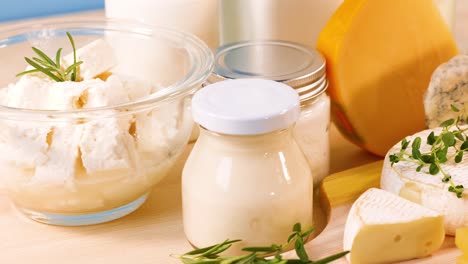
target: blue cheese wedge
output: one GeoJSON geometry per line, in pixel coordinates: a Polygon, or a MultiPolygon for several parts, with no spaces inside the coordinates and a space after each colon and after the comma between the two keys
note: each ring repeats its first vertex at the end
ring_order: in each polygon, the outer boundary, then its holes
{"type": "Polygon", "coordinates": [[[373,188],[368,190],[357,199],[350,210],[345,226],[344,237],[344,250],[351,251],[347,257],[351,264],[394,263],[400,261],[425,257],[441,247],[445,237],[443,219],[441,214],[382,190],[373,188]]]}
{"type": "Polygon", "coordinates": [[[426,116],[426,122],[429,128],[434,128],[439,126],[444,121],[452,118],[456,118],[458,114],[453,112],[451,109],[452,104],[460,108],[464,108],[468,111],[468,105],[464,105],[468,102],[468,55],[458,55],[448,62],[441,65],[434,72],[424,98],[424,105],[426,116]]]}

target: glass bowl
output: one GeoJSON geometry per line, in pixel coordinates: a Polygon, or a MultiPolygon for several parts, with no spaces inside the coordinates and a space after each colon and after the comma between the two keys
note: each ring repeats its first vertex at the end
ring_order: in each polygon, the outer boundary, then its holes
{"type": "MultiPolygon", "coordinates": [[[[52,110],[16,108],[4,102],[8,98],[0,88],[0,178],[3,188],[17,208],[28,217],[40,222],[57,225],[74,226],[101,223],[119,218],[137,209],[146,199],[153,186],[164,177],[184,150],[189,138],[193,124],[190,112],[191,96],[201,85],[212,71],[213,55],[204,43],[192,35],[165,28],[152,27],[138,22],[103,20],[65,22],[27,26],[0,32],[0,60],[4,66],[0,70],[0,87],[5,87],[19,80],[15,75],[25,69],[26,64],[23,58],[34,56],[31,46],[38,47],[47,54],[55,54],[58,48],[63,48],[63,55],[72,51],[65,32],[72,34],[77,48],[102,37],[110,44],[115,52],[119,64],[110,71],[144,81],[159,86],[150,95],[142,96],[123,103],[98,107],[67,110],[52,110]]],[[[43,100],[40,90],[29,89],[29,94],[15,96],[16,100],[43,100]]]]}

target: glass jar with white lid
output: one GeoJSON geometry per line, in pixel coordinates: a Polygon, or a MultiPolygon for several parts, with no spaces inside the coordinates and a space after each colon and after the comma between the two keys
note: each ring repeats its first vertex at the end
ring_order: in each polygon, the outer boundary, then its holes
{"type": "MultiPolygon", "coordinates": [[[[318,187],[320,182],[329,174],[330,160],[329,132],[330,118],[330,99],[326,92],[328,85],[326,77],[326,63],[324,58],[318,51],[296,43],[281,41],[250,41],[248,42],[240,42],[220,47],[216,52],[214,72],[208,79],[207,83],[213,83],[228,79],[253,78],[268,79],[284,83],[295,89],[300,97],[301,114],[294,130],[297,141],[308,159],[314,178],[315,187],[318,187]]],[[[195,127],[191,140],[194,141],[198,135],[198,128],[195,127]]]]}
{"type": "Polygon", "coordinates": [[[184,230],[187,238],[192,245],[198,248],[208,246],[230,238],[244,240],[231,249],[231,254],[239,253],[241,248],[248,246],[259,246],[272,243],[281,244],[288,238],[291,226],[298,222],[306,228],[312,227],[313,178],[306,159],[293,136],[293,126],[300,114],[298,94],[286,85],[269,80],[251,79],[225,81],[207,86],[195,95],[192,103],[194,120],[202,127],[200,137],[196,143],[183,169],[182,186],[184,230]]]}

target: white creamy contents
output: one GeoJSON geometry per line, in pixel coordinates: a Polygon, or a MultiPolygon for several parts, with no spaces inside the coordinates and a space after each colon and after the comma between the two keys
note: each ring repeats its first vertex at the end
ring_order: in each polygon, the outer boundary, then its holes
{"type": "MultiPolygon", "coordinates": [[[[295,136],[309,163],[314,180],[314,185],[317,189],[320,183],[325,177],[329,175],[330,161],[330,148],[329,137],[330,115],[330,99],[327,94],[322,94],[312,103],[301,107],[301,114],[295,126],[295,136]]],[[[199,127],[194,125],[190,139],[192,141],[198,140],[199,132],[199,127]]]]}
{"type": "Polygon", "coordinates": [[[292,130],[288,130],[265,135],[244,137],[219,135],[203,130],[184,168],[182,185],[184,229],[188,240],[197,247],[203,247],[217,243],[227,238],[238,238],[244,240],[233,248],[231,252],[240,252],[240,248],[247,246],[259,246],[273,243],[280,244],[286,240],[293,223],[301,222],[306,230],[312,223],[312,180],[307,162],[298,146],[292,139],[292,130]]]}
{"type": "MultiPolygon", "coordinates": [[[[160,104],[157,108],[134,113],[116,110],[100,111],[102,117],[74,120],[72,116],[63,120],[48,119],[44,121],[0,119],[0,168],[3,172],[0,177],[14,202],[24,208],[41,212],[75,214],[108,210],[131,202],[148,192],[152,186],[165,176],[178,156],[183,150],[193,122],[188,116],[189,104],[183,100],[175,100],[167,104],[160,104]]],[[[15,83],[0,89],[1,103],[9,107],[51,110],[75,110],[115,105],[129,102],[145,97],[159,89],[148,82],[117,74],[112,74],[103,80],[94,77],[102,74],[115,63],[111,52],[103,52],[110,46],[100,39],[78,50],[79,59],[89,61],[81,66],[83,80],[79,82],[55,82],[42,74],[24,75],[15,83]],[[101,59],[93,59],[102,55],[101,59]]]]}
{"type": "MultiPolygon", "coordinates": [[[[427,174],[428,167],[419,172],[415,171],[418,165],[410,162],[402,162],[396,163],[392,167],[388,156],[399,151],[402,145],[399,142],[389,151],[385,159],[381,180],[381,188],[385,190],[422,205],[428,208],[438,212],[444,216],[446,234],[454,235],[456,228],[468,225],[468,200],[466,194],[466,189],[462,198],[457,198],[455,194],[448,191],[450,184],[441,182],[443,177],[440,173],[434,176],[427,174]]],[[[468,186],[468,177],[465,176],[468,169],[468,160],[465,155],[461,163],[456,164],[452,158],[441,166],[452,178],[453,182],[457,185],[468,186]]],[[[424,142],[429,134],[433,131],[438,134],[441,132],[441,128],[422,131],[406,139],[411,140],[418,136],[421,137],[424,142]]],[[[424,153],[430,151],[430,146],[424,143],[421,145],[421,152],[424,153]]],[[[453,148],[450,148],[447,157],[454,156],[453,148]]],[[[407,151],[411,152],[411,143],[407,151]]]]}
{"type": "Polygon", "coordinates": [[[320,182],[329,174],[330,158],[329,133],[330,119],[330,99],[327,94],[322,94],[312,103],[301,107],[301,114],[295,128],[295,136],[299,145],[300,146],[309,162],[314,180],[314,186],[318,187],[320,182]]]}
{"type": "Polygon", "coordinates": [[[372,188],[367,191],[356,200],[349,213],[345,227],[343,243],[345,251],[351,251],[347,257],[351,264],[394,263],[399,261],[428,256],[442,245],[445,237],[443,225],[443,216],[438,213],[406,200],[383,190],[372,188]]]}

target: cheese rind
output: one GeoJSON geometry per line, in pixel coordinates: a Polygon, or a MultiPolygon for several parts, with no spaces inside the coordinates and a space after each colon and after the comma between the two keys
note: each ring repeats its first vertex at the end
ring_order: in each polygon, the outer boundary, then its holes
{"type": "Polygon", "coordinates": [[[358,198],[351,208],[346,222],[344,234],[344,250],[352,251],[348,256],[349,261],[356,264],[389,263],[428,256],[442,245],[445,236],[443,222],[443,216],[438,213],[406,200],[383,190],[372,188],[367,191],[358,198]]]}
{"type": "Polygon", "coordinates": [[[431,75],[436,67],[459,53],[454,39],[438,11],[431,1],[423,0],[345,0],[324,28],[319,37],[317,48],[326,57],[329,86],[328,90],[332,100],[332,113],[334,122],[342,133],[350,140],[374,154],[384,156],[388,149],[404,136],[425,129],[425,117],[423,103],[423,95],[429,83],[431,75]]]}
{"type": "MultiPolygon", "coordinates": [[[[389,151],[385,159],[381,177],[381,188],[385,190],[420,204],[425,207],[436,211],[444,215],[445,227],[446,233],[454,236],[456,228],[468,225],[468,198],[465,191],[462,198],[458,198],[454,193],[447,191],[451,184],[442,182],[443,177],[440,173],[436,175],[429,175],[427,166],[420,172],[415,171],[418,165],[410,162],[401,162],[397,163],[392,166],[389,159],[389,155],[399,152],[401,147],[399,142],[389,151]]],[[[453,182],[457,185],[461,185],[468,186],[468,179],[465,174],[468,169],[468,160],[465,156],[460,164],[455,163],[453,158],[441,165],[445,172],[451,175],[453,182]]],[[[433,131],[437,134],[441,133],[441,128],[425,130],[408,137],[407,140],[411,140],[419,136],[425,142],[428,135],[433,131]]],[[[423,143],[420,149],[422,153],[426,153],[430,151],[431,146],[423,143]]],[[[456,155],[451,147],[448,153],[448,157],[456,155]]],[[[407,150],[411,154],[411,143],[407,150]]],[[[462,125],[462,129],[467,127],[462,125]]]]}

